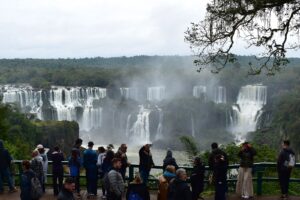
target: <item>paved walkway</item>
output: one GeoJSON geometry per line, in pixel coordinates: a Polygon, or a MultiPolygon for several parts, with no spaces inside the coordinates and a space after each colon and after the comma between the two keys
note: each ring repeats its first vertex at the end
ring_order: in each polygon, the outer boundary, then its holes
{"type": "MultiPolygon", "coordinates": [[[[20,192],[18,192],[10,194],[8,192],[4,192],[6,193],[0,195],[0,200],[16,200],[20,199],[20,192]]],[[[40,199],[43,200],[53,200],[57,199],[53,196],[53,191],[51,190],[47,190],[46,194],[40,199]]],[[[279,200],[281,199],[277,196],[259,196],[261,197],[256,197],[253,199],[258,200],[279,200]]],[[[230,195],[228,199],[229,200],[241,200],[235,195],[230,195]]],[[[157,200],[156,195],[153,191],[151,195],[151,200],[157,200]]],[[[296,197],[291,197],[288,199],[293,200],[300,200],[300,196],[296,197]]],[[[82,194],[83,200],[87,199],[86,196],[86,192],[83,191],[82,194]]],[[[214,200],[214,198],[212,197],[206,197],[203,199],[208,200],[214,200]]],[[[99,200],[101,200],[100,195],[98,198],[94,198],[94,199],[99,200]]],[[[125,200],[125,198],[123,199],[125,200]]]]}

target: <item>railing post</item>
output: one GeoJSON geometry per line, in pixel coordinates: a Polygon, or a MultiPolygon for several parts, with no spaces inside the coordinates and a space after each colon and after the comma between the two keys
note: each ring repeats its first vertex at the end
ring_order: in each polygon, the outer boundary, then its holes
{"type": "Polygon", "coordinates": [[[263,172],[262,171],[258,171],[257,174],[257,194],[258,196],[262,195],[262,186],[263,178],[262,180],[263,174],[263,172]]]}
{"type": "Polygon", "coordinates": [[[133,181],[134,177],[134,167],[135,166],[131,165],[129,167],[129,182],[133,181]]]}

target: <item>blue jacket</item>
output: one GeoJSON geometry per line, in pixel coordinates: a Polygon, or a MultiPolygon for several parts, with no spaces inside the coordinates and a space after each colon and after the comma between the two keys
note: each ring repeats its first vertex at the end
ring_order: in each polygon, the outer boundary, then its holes
{"type": "Polygon", "coordinates": [[[97,168],[97,165],[96,167],[98,157],[96,151],[95,151],[91,149],[88,149],[84,151],[83,158],[83,165],[85,168],[92,169],[97,168]]]}
{"type": "Polygon", "coordinates": [[[81,158],[79,157],[77,157],[77,160],[72,159],[72,157],[69,157],[68,162],[68,163],[70,170],[70,175],[73,176],[79,176],[80,172],[81,162],[81,158]]]}

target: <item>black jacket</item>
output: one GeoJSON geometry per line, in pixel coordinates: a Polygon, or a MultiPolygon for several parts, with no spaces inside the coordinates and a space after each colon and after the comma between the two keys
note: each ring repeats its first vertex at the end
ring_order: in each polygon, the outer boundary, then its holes
{"type": "Polygon", "coordinates": [[[54,151],[51,155],[51,157],[50,157],[53,162],[52,167],[52,172],[55,173],[62,173],[63,175],[63,166],[62,161],[64,161],[64,157],[62,153],[60,152],[54,151]]]}
{"type": "Polygon", "coordinates": [[[192,194],[189,185],[184,181],[177,178],[172,182],[170,183],[169,188],[168,196],[168,200],[192,200],[192,194]]]}
{"type": "Polygon", "coordinates": [[[140,195],[138,196],[140,197],[144,200],[150,200],[150,195],[148,190],[146,186],[143,184],[130,183],[128,187],[126,195],[126,199],[128,200],[131,193],[136,194],[140,195]]]}
{"type": "Polygon", "coordinates": [[[164,172],[166,168],[169,164],[170,165],[174,166],[177,171],[178,167],[178,166],[176,162],[175,158],[171,157],[166,157],[163,161],[163,170],[164,172]]]}
{"type": "Polygon", "coordinates": [[[227,165],[226,161],[220,161],[216,163],[215,162],[214,171],[214,176],[215,184],[221,184],[219,183],[226,184],[227,180],[227,169],[228,165],[227,165]]]}
{"type": "Polygon", "coordinates": [[[238,155],[240,158],[240,165],[241,167],[250,168],[248,167],[252,168],[253,166],[254,161],[254,157],[256,154],[256,152],[254,148],[251,147],[240,151],[238,154],[238,155]]]}
{"type": "Polygon", "coordinates": [[[225,162],[228,166],[229,162],[228,164],[228,158],[227,154],[223,151],[220,149],[219,148],[212,150],[212,153],[210,154],[208,164],[209,164],[209,168],[212,169],[214,168],[215,158],[218,155],[223,155],[224,157],[225,162]]]}
{"type": "Polygon", "coordinates": [[[139,151],[139,153],[140,163],[139,168],[144,170],[149,171],[151,170],[152,166],[154,166],[154,163],[152,158],[152,154],[150,152],[146,152],[145,149],[144,145],[139,151]]]}
{"type": "Polygon", "coordinates": [[[200,166],[195,166],[192,173],[190,178],[191,182],[192,190],[196,190],[200,192],[202,192],[204,187],[204,177],[205,169],[204,165],[198,165],[200,166]]]}
{"type": "Polygon", "coordinates": [[[294,151],[292,149],[288,148],[283,148],[280,153],[278,157],[277,164],[277,169],[280,170],[287,170],[287,168],[284,163],[289,160],[289,154],[291,154],[295,155],[294,151]]]}

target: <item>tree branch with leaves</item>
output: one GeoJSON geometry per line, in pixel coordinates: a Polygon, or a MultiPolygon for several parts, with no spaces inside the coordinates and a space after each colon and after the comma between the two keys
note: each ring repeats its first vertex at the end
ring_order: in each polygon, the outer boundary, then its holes
{"type": "Polygon", "coordinates": [[[197,56],[197,59],[193,62],[199,67],[198,72],[205,68],[210,67],[212,72],[217,73],[221,71],[230,62],[235,62],[236,58],[232,51],[237,39],[241,39],[247,42],[247,48],[252,47],[257,47],[261,52],[256,55],[256,63],[249,63],[250,70],[247,72],[251,75],[256,75],[264,72],[269,75],[272,75],[279,71],[288,64],[288,60],[286,56],[287,50],[292,49],[299,49],[299,40],[296,42],[291,40],[299,38],[300,18],[300,0],[214,0],[207,5],[207,12],[204,20],[197,23],[192,23],[185,33],[185,40],[189,43],[191,48],[197,56]]]}

